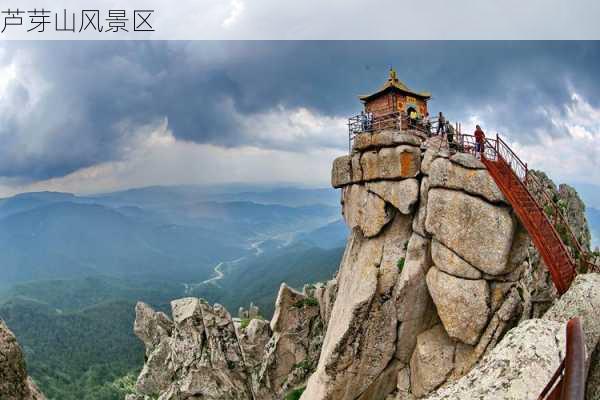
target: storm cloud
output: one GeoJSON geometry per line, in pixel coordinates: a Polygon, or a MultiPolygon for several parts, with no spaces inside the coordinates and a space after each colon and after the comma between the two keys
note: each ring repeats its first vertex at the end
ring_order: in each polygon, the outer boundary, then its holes
{"type": "Polygon", "coordinates": [[[600,44],[595,42],[221,42],[14,42],[0,44],[0,176],[7,182],[27,183],[62,177],[103,163],[126,161],[157,127],[165,125],[174,141],[228,149],[255,148],[267,151],[306,153],[313,151],[342,151],[347,146],[344,119],[361,110],[356,95],[367,93],[381,85],[391,65],[397,69],[400,78],[414,89],[432,91],[431,111],[443,110],[453,120],[468,122],[474,118],[484,122],[490,131],[506,134],[523,145],[537,146],[548,140],[568,139],[571,134],[561,119],[573,114],[573,93],[591,109],[600,108],[600,81],[596,78],[600,65],[600,44]]]}

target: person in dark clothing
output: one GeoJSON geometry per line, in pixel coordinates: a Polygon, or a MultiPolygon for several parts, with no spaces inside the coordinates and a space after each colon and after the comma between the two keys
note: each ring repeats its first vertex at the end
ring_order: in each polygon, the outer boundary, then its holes
{"type": "Polygon", "coordinates": [[[476,125],[476,129],[474,133],[476,145],[476,153],[479,154],[479,159],[483,155],[485,138],[485,135],[483,131],[479,125],[476,125]]]}
{"type": "Polygon", "coordinates": [[[446,122],[445,130],[449,149],[453,149],[456,147],[454,141],[454,132],[451,126],[446,122]]]}
{"type": "Polygon", "coordinates": [[[367,125],[367,129],[368,131],[372,131],[373,127],[373,114],[372,112],[368,112],[366,115],[367,125]]]}
{"type": "Polygon", "coordinates": [[[443,112],[439,112],[438,119],[438,124],[437,128],[436,135],[443,134],[445,133],[446,127],[446,122],[445,118],[442,113],[443,112]]]}
{"type": "Polygon", "coordinates": [[[361,131],[363,132],[367,131],[367,116],[364,111],[361,111],[359,120],[360,120],[361,131]]]}

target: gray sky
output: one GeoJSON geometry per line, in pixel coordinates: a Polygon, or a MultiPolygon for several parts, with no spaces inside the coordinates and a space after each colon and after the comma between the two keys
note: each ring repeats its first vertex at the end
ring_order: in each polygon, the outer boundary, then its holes
{"type": "Polygon", "coordinates": [[[441,110],[468,129],[480,122],[489,135],[498,132],[507,138],[532,167],[547,170],[556,180],[600,186],[600,42],[328,42],[324,41],[198,42],[84,42],[2,42],[0,50],[0,196],[26,190],[61,190],[86,193],[153,184],[199,183],[243,181],[261,182],[278,181],[328,185],[331,159],[347,150],[346,118],[361,109],[356,95],[376,89],[386,78],[388,67],[393,64],[402,80],[415,89],[432,91],[431,112],[441,110]]]}

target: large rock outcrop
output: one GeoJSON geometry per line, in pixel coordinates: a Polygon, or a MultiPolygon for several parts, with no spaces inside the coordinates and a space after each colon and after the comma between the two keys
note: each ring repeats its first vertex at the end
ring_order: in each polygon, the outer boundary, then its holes
{"type": "Polygon", "coordinates": [[[490,307],[490,293],[488,283],[482,279],[461,279],[445,273],[432,266],[427,275],[427,285],[432,298],[444,327],[450,337],[471,345],[477,344],[479,338],[488,321],[491,312],[490,307]]]}
{"type": "Polygon", "coordinates": [[[319,305],[314,297],[309,297],[282,284],[277,298],[275,313],[270,323],[270,327],[273,334],[264,347],[261,364],[253,374],[253,386],[255,397],[262,399],[280,399],[289,391],[304,385],[308,376],[315,368],[321,349],[324,328],[319,305]]]}
{"type": "MultiPolygon", "coordinates": [[[[446,385],[427,398],[429,400],[477,398],[494,399],[518,399],[537,398],[560,364],[565,355],[566,322],[573,317],[581,317],[589,357],[592,353],[588,350],[597,347],[600,338],[598,324],[600,313],[600,274],[584,274],[577,277],[570,288],[561,298],[556,300],[553,305],[541,319],[526,320],[508,332],[493,350],[486,356],[466,375],[456,382],[446,385]]],[[[590,359],[592,367],[588,380],[588,399],[597,399],[597,360],[590,359]]]]}
{"type": "Polygon", "coordinates": [[[335,160],[333,175],[334,185],[342,188],[343,213],[348,224],[354,231],[348,243],[337,278],[338,288],[317,369],[309,380],[302,399],[362,399],[377,393],[380,399],[390,392],[422,396],[446,382],[460,378],[501,339],[504,333],[517,322],[522,309],[517,287],[525,258],[521,236],[522,230],[505,199],[481,163],[468,155],[450,155],[437,145],[431,146],[418,137],[395,146],[392,132],[358,136],[351,155],[335,160]],[[395,373],[396,389],[382,383],[395,373]],[[438,349],[447,349],[445,358],[436,359],[438,349]],[[434,361],[441,367],[437,370],[424,366],[434,361]],[[412,156],[419,153],[424,159],[418,161],[412,156]]]}
{"type": "Polygon", "coordinates": [[[28,375],[23,353],[14,335],[2,320],[0,320],[0,399],[5,400],[45,400],[45,398],[28,375]]]}
{"type": "Polygon", "coordinates": [[[310,379],[303,397],[313,399],[325,398],[340,399],[353,399],[355,395],[365,392],[392,359],[395,351],[396,330],[397,326],[394,303],[390,300],[385,300],[378,292],[378,278],[386,240],[385,234],[379,236],[374,240],[366,239],[359,230],[354,229],[345,252],[337,279],[338,285],[338,292],[329,323],[317,369],[310,379]]]}
{"type": "Polygon", "coordinates": [[[431,400],[494,399],[502,400],[509,399],[517,400],[526,399],[536,399],[559,365],[564,354],[563,350],[565,346],[565,325],[560,323],[537,320],[528,320],[509,332],[499,344],[470,372],[455,383],[441,389],[425,399],[431,400]]]}
{"type": "MultiPolygon", "coordinates": [[[[382,377],[389,377],[391,369],[396,370],[396,387],[389,395],[398,399],[422,397],[439,387],[445,387],[459,380],[481,362],[519,321],[542,315],[556,297],[547,273],[527,233],[519,222],[505,197],[480,161],[468,154],[453,154],[436,138],[417,143],[406,141],[395,145],[392,131],[358,135],[351,154],[334,163],[333,176],[344,174],[344,179],[337,179],[334,186],[342,188],[342,202],[347,222],[357,231],[350,240],[337,279],[345,279],[338,289],[317,371],[310,378],[303,399],[357,399],[376,388],[381,392],[390,387],[382,384],[382,377]],[[376,287],[391,287],[390,296],[396,317],[396,335],[383,335],[386,329],[379,332],[380,347],[373,351],[364,335],[376,321],[370,318],[379,316],[372,306],[387,307],[388,295],[381,296],[376,287]],[[405,228],[397,229],[407,240],[402,251],[390,255],[380,242],[390,240],[392,221],[398,225],[398,215],[409,216],[412,220],[405,228]],[[398,276],[381,267],[383,260],[397,258],[398,276]],[[364,351],[381,356],[372,358],[378,362],[364,362],[364,351]],[[421,162],[406,160],[418,150],[421,154],[421,162]],[[379,352],[393,348],[395,353],[392,359],[379,352]],[[404,173],[398,153],[406,157],[404,173]],[[379,200],[368,199],[368,193],[376,195],[379,200]],[[337,169],[343,163],[343,172],[337,169]]],[[[574,212],[581,216],[581,207],[574,212]]]]}
{"type": "Polygon", "coordinates": [[[493,205],[481,199],[456,190],[450,190],[446,188],[432,188],[429,190],[426,223],[426,228],[436,239],[476,268],[491,275],[500,275],[509,272],[512,266],[507,262],[517,224],[508,207],[493,205]]]}
{"type": "Polygon", "coordinates": [[[194,298],[186,298],[172,302],[173,327],[170,333],[166,329],[155,332],[161,334],[157,344],[154,336],[142,334],[150,331],[155,322],[164,318],[160,313],[154,313],[145,305],[137,305],[136,333],[146,346],[148,354],[147,361],[138,379],[136,388],[143,395],[160,395],[161,400],[173,400],[184,399],[195,396],[211,399],[229,398],[234,399],[247,399],[252,398],[250,381],[247,372],[233,322],[228,312],[220,305],[211,306],[202,300],[194,298]]]}

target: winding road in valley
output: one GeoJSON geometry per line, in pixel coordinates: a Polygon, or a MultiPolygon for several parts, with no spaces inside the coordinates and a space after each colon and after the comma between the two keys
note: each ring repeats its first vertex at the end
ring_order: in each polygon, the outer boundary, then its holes
{"type": "Polygon", "coordinates": [[[260,239],[257,238],[249,243],[249,248],[253,253],[234,260],[225,261],[221,261],[217,263],[213,270],[214,272],[214,276],[208,279],[198,283],[183,283],[185,295],[191,295],[194,289],[204,285],[213,284],[218,285],[218,281],[222,280],[225,276],[225,272],[222,268],[228,264],[233,264],[238,263],[252,256],[257,257],[263,254],[265,251],[261,246],[266,242],[272,240],[278,240],[283,242],[281,246],[286,246],[293,242],[294,237],[299,233],[303,232],[303,230],[299,230],[295,231],[281,233],[271,236],[264,237],[260,239]]]}
{"type": "MultiPolygon", "coordinates": [[[[192,284],[184,283],[183,285],[185,294],[188,295],[192,294],[193,290],[201,286],[210,284],[214,284],[218,285],[218,281],[224,279],[225,273],[222,268],[227,264],[232,264],[241,262],[249,256],[244,256],[234,260],[225,261],[221,261],[217,263],[213,270],[214,276],[208,279],[198,283],[190,283],[192,284]]],[[[253,253],[250,256],[257,256],[261,255],[265,251],[260,247],[264,242],[275,237],[271,238],[263,239],[251,242],[249,246],[253,253]]]]}
{"type": "Polygon", "coordinates": [[[217,281],[223,278],[224,274],[221,270],[222,265],[223,267],[224,262],[219,262],[214,268],[214,270],[215,276],[211,278],[201,282],[200,285],[207,284],[217,281]]]}

